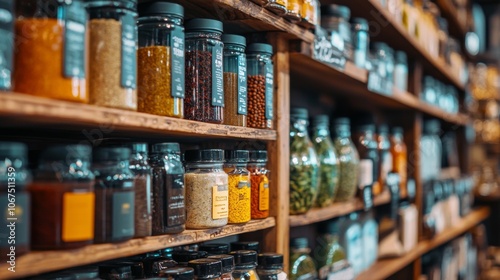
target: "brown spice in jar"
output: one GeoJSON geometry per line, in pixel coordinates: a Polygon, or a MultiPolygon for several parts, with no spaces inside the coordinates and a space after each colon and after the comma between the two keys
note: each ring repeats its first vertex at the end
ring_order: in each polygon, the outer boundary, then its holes
{"type": "Polygon", "coordinates": [[[135,214],[134,218],[135,226],[135,237],[143,237],[152,235],[152,226],[151,203],[150,199],[151,195],[151,176],[148,170],[147,172],[135,172],[134,184],[135,186],[135,214]]]}
{"type": "Polygon", "coordinates": [[[262,129],[267,128],[267,121],[265,116],[266,110],[266,102],[265,98],[266,90],[266,80],[265,76],[261,75],[255,75],[251,76],[248,76],[248,127],[256,128],[260,128],[262,129]]]}
{"type": "Polygon", "coordinates": [[[172,97],[171,90],[171,51],[170,47],[162,46],[139,47],[138,54],[138,111],[157,115],[181,118],[184,116],[184,106],[182,98],[172,97]]]}
{"type": "Polygon", "coordinates": [[[122,34],[122,23],[113,19],[91,19],[89,23],[89,83],[90,103],[101,106],[132,110],[137,110],[137,93],[135,89],[122,87],[121,80],[122,61],[121,56],[122,42],[121,38],[122,34]]]}
{"type": "Polygon", "coordinates": [[[224,75],[224,120],[224,124],[238,126],[247,127],[247,116],[242,114],[238,114],[238,98],[239,100],[238,91],[238,73],[225,72],[224,75]]]}

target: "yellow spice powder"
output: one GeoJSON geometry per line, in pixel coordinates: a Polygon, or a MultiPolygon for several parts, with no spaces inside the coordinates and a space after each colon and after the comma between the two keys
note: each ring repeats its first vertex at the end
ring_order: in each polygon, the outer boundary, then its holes
{"type": "Polygon", "coordinates": [[[250,221],[251,217],[251,197],[250,178],[249,174],[229,174],[228,182],[229,196],[229,212],[228,223],[244,223],[250,221]]]}

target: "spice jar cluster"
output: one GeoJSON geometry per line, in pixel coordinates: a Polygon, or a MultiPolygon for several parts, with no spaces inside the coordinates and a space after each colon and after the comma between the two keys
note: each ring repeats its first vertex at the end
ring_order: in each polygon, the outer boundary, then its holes
{"type": "Polygon", "coordinates": [[[24,1],[9,1],[13,20],[6,26],[9,37],[4,42],[15,41],[16,51],[10,46],[5,46],[7,63],[0,62],[0,69],[4,69],[0,89],[43,97],[171,117],[211,123],[266,129],[272,129],[273,111],[273,77],[272,48],[269,44],[257,43],[247,44],[245,37],[233,34],[223,34],[223,25],[220,21],[208,19],[191,19],[184,24],[184,8],[180,5],[163,1],[151,1],[137,4],[137,0],[96,1],[92,0],[56,1],[50,9],[42,2],[24,1]]]}
{"type": "MultiPolygon", "coordinates": [[[[109,140],[92,150],[90,146],[75,144],[50,146],[41,151],[37,168],[31,171],[28,167],[28,148],[24,143],[10,142],[0,142],[0,196],[5,197],[0,206],[3,212],[10,211],[7,196],[15,187],[16,195],[15,215],[16,219],[16,256],[31,250],[53,250],[78,248],[95,243],[113,243],[125,241],[135,237],[140,237],[179,233],[186,229],[205,229],[221,227],[227,224],[243,224],[253,219],[261,219],[269,217],[269,171],[266,167],[267,161],[267,150],[187,150],[184,154],[185,163],[181,161],[181,152],[179,143],[157,143],[150,147],[145,143],[126,143],[109,140]]],[[[7,215],[2,220],[1,235],[9,237],[9,219],[7,215]]],[[[4,259],[9,252],[10,244],[0,244],[0,251],[4,259]]]]}

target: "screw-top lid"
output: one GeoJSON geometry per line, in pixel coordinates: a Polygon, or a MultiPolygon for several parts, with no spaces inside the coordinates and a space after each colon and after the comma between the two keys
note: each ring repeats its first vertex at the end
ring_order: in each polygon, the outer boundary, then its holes
{"type": "Polygon", "coordinates": [[[157,276],[162,277],[167,277],[168,279],[183,280],[192,280],[194,277],[194,269],[190,267],[173,267],[171,268],[164,269],[160,271],[159,271],[157,276]]]}
{"type": "Polygon", "coordinates": [[[239,250],[237,251],[233,251],[229,253],[230,255],[234,256],[234,258],[235,266],[256,265],[257,265],[257,252],[253,250],[239,250]]]}
{"type": "Polygon", "coordinates": [[[253,151],[249,151],[249,162],[267,162],[268,158],[267,157],[267,151],[265,150],[251,150],[253,151]]]}
{"type": "Polygon", "coordinates": [[[148,144],[146,143],[131,143],[130,146],[131,152],[135,154],[136,153],[146,153],[147,155],[148,149],[148,144]]]}
{"type": "Polygon", "coordinates": [[[228,45],[237,45],[242,47],[246,47],[246,38],[242,36],[238,35],[228,34],[223,34],[222,36],[222,40],[225,46],[228,45]]]}
{"type": "Polygon", "coordinates": [[[194,269],[194,275],[199,278],[213,278],[214,275],[216,277],[214,278],[220,277],[220,276],[222,272],[222,265],[221,261],[215,259],[203,258],[201,259],[200,259],[189,261],[188,266],[194,269]]]}
{"type": "Polygon", "coordinates": [[[389,47],[386,43],[382,42],[373,42],[370,44],[370,48],[375,51],[388,51],[389,47]]]}
{"type": "Polygon", "coordinates": [[[357,31],[368,31],[369,29],[368,21],[366,19],[357,17],[351,19],[351,29],[357,31]]]}
{"type": "Polygon", "coordinates": [[[295,238],[290,241],[290,246],[294,248],[299,249],[308,248],[308,239],[304,237],[300,237],[302,238],[295,238]]]}
{"type": "Polygon", "coordinates": [[[172,15],[180,17],[184,17],[184,9],[181,5],[173,3],[162,1],[150,1],[148,2],[144,2],[139,4],[138,9],[139,17],[157,15],[172,15]]]}
{"type": "Polygon", "coordinates": [[[349,19],[350,17],[350,10],[348,7],[334,4],[329,4],[331,5],[321,5],[321,15],[341,17],[345,19],[349,19]]]}
{"type": "Polygon", "coordinates": [[[212,255],[207,257],[207,258],[214,259],[221,261],[222,267],[222,273],[229,273],[233,271],[234,269],[235,264],[234,260],[234,256],[226,254],[220,254],[218,255],[212,255]]]}
{"type": "Polygon", "coordinates": [[[72,161],[77,160],[90,161],[91,155],[91,147],[86,145],[59,145],[57,146],[53,146],[46,149],[42,152],[41,157],[43,160],[52,161],[72,161]]]}
{"type": "Polygon", "coordinates": [[[247,46],[247,53],[262,53],[273,54],[273,49],[271,45],[262,43],[253,43],[247,46]]]}
{"type": "Polygon", "coordinates": [[[27,147],[24,143],[14,142],[0,142],[0,160],[3,160],[3,158],[18,158],[24,161],[27,157],[27,147]]]}
{"type": "Polygon", "coordinates": [[[350,135],[350,120],[347,118],[339,118],[333,120],[333,130],[336,135],[336,136],[345,137],[349,137],[350,135]]]}
{"type": "Polygon", "coordinates": [[[361,124],[356,126],[356,131],[359,132],[375,132],[375,125],[373,124],[361,124]]]}
{"type": "Polygon", "coordinates": [[[392,134],[404,134],[404,131],[402,127],[393,127],[391,130],[392,134]]]}
{"type": "Polygon", "coordinates": [[[87,0],[85,5],[89,8],[100,8],[105,7],[124,8],[129,9],[135,11],[137,10],[137,6],[138,0],[124,0],[112,1],[92,0],[87,0]]]}
{"type": "Polygon", "coordinates": [[[180,148],[179,143],[157,143],[152,146],[152,152],[155,153],[167,153],[172,152],[176,153],[180,152],[180,148]]]}
{"type": "Polygon", "coordinates": [[[224,151],[220,149],[207,149],[205,150],[187,150],[184,155],[184,160],[187,162],[222,162],[224,159],[224,151]]]}
{"type": "Polygon", "coordinates": [[[323,223],[321,223],[318,228],[318,230],[320,233],[331,234],[338,234],[340,231],[339,221],[337,220],[334,220],[323,223]]]}
{"type": "Polygon", "coordinates": [[[283,254],[269,253],[258,254],[258,268],[265,269],[282,269],[283,267],[283,254]]]}
{"type": "Polygon", "coordinates": [[[439,120],[438,120],[432,119],[434,120],[429,120],[425,121],[424,126],[424,133],[431,134],[439,134],[441,128],[439,120]]]}
{"type": "Polygon", "coordinates": [[[405,52],[403,51],[396,51],[395,54],[396,63],[401,64],[407,64],[407,56],[405,52]]]}
{"type": "Polygon", "coordinates": [[[228,162],[234,162],[245,163],[249,161],[249,152],[246,150],[226,150],[225,153],[225,161],[228,162]]]}
{"type": "Polygon", "coordinates": [[[131,152],[129,148],[121,147],[105,147],[103,148],[99,148],[95,151],[93,156],[94,162],[109,161],[120,161],[129,160],[131,152]]]}
{"type": "Polygon", "coordinates": [[[206,258],[208,255],[208,253],[204,251],[174,251],[172,254],[172,259],[178,263],[186,263],[192,260],[200,259],[202,258],[206,258]]]}
{"type": "Polygon", "coordinates": [[[381,124],[383,125],[379,125],[377,129],[377,132],[380,134],[388,134],[389,132],[389,128],[387,124],[381,124]]]}
{"type": "Polygon", "coordinates": [[[209,19],[199,18],[195,19],[192,19],[186,22],[185,25],[186,32],[223,32],[223,25],[221,21],[209,19]]]}
{"type": "Polygon", "coordinates": [[[232,242],[231,245],[231,251],[246,250],[250,250],[258,252],[260,251],[259,248],[259,242],[255,241],[250,241],[248,242],[232,242]]]}
{"type": "Polygon", "coordinates": [[[131,274],[131,267],[127,265],[118,265],[113,264],[109,265],[103,265],[99,266],[99,278],[105,279],[109,279],[108,275],[111,274],[122,274],[126,273],[131,274]]]}
{"type": "Polygon", "coordinates": [[[308,110],[304,108],[291,108],[290,114],[290,118],[293,120],[294,119],[300,119],[307,120],[308,118],[308,110]]]}
{"type": "Polygon", "coordinates": [[[317,115],[313,117],[312,118],[312,124],[315,126],[321,125],[324,126],[328,126],[329,124],[329,116],[327,115],[317,115]]]}
{"type": "Polygon", "coordinates": [[[228,254],[230,250],[229,247],[229,245],[224,243],[213,243],[211,244],[206,244],[200,245],[199,250],[201,251],[205,251],[210,255],[215,255],[228,254]]]}

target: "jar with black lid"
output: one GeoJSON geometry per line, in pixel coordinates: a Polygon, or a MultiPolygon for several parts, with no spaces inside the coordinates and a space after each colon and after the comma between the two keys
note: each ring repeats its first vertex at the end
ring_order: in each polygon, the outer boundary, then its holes
{"type": "Polygon", "coordinates": [[[234,271],[235,266],[234,261],[234,256],[225,254],[220,254],[222,255],[212,255],[207,257],[207,258],[214,259],[221,261],[222,265],[222,271],[221,280],[232,280],[234,279],[232,275],[234,271]]]}
{"type": "Polygon", "coordinates": [[[0,44],[0,55],[2,58],[0,61],[0,90],[10,90],[12,85],[12,76],[13,66],[14,44],[10,43],[14,41],[14,3],[17,1],[11,0],[6,0],[4,1],[0,1],[0,9],[4,14],[2,22],[0,22],[0,37],[6,43],[0,44]]]}
{"type": "Polygon", "coordinates": [[[353,47],[352,46],[351,29],[349,21],[350,15],[351,13],[349,7],[332,4],[330,5],[325,5],[321,6],[321,26],[328,31],[330,40],[333,46],[342,51],[344,56],[348,60],[352,60],[353,47]]]}
{"type": "Polygon", "coordinates": [[[206,258],[208,255],[208,253],[204,251],[174,251],[172,254],[172,259],[177,262],[179,266],[187,266],[190,261],[198,259],[206,258]]]}
{"type": "Polygon", "coordinates": [[[352,43],[353,47],[352,60],[356,66],[365,69],[368,56],[369,48],[369,33],[368,35],[369,28],[368,21],[363,18],[352,18],[351,21],[352,39],[352,43]]]}
{"type": "Polygon", "coordinates": [[[94,239],[94,217],[95,213],[94,176],[90,169],[91,150],[90,146],[80,145],[64,145],[50,147],[42,152],[34,181],[30,188],[32,203],[32,238],[32,248],[40,250],[72,249],[92,244],[94,239]]]}
{"type": "Polygon", "coordinates": [[[222,273],[222,264],[220,260],[203,258],[201,259],[193,260],[188,263],[188,266],[194,269],[194,279],[207,279],[220,280],[222,273]]]}
{"type": "Polygon", "coordinates": [[[258,254],[260,251],[259,242],[257,241],[240,241],[238,242],[233,242],[229,245],[231,245],[231,251],[246,250],[256,251],[258,254]]]}
{"type": "Polygon", "coordinates": [[[240,250],[231,252],[230,251],[230,255],[234,256],[235,267],[232,275],[234,279],[239,280],[258,280],[259,278],[255,270],[257,263],[257,252],[249,250],[240,250]]]}
{"type": "Polygon", "coordinates": [[[148,145],[145,143],[134,143],[130,145],[131,149],[130,168],[135,177],[135,233],[135,237],[140,237],[151,236],[152,232],[151,187],[151,169],[148,162],[148,145]]]}
{"type": "Polygon", "coordinates": [[[152,203],[153,205],[153,235],[159,235],[169,233],[177,233],[182,232],[185,228],[184,226],[186,219],[184,176],[184,169],[180,157],[180,147],[178,143],[161,143],[153,145],[150,161],[153,173],[152,203]]]}
{"type": "Polygon", "coordinates": [[[199,250],[201,251],[205,251],[210,255],[219,255],[228,254],[230,250],[229,247],[229,245],[224,243],[211,243],[209,244],[203,244],[199,246],[199,250]]]}
{"type": "Polygon", "coordinates": [[[157,115],[184,118],[185,74],[185,64],[184,57],[185,37],[183,24],[184,10],[182,6],[177,4],[163,1],[151,1],[139,4],[138,9],[139,13],[138,24],[139,39],[138,60],[138,111],[157,115]]]}
{"type": "Polygon", "coordinates": [[[135,191],[134,176],[130,169],[130,148],[114,147],[112,148],[99,148],[94,152],[93,167],[96,178],[95,191],[96,195],[95,238],[95,243],[119,242],[131,239],[134,235],[135,191]]]}
{"type": "Polygon", "coordinates": [[[158,274],[159,277],[166,277],[163,279],[176,280],[192,280],[194,277],[194,269],[189,267],[171,267],[173,268],[169,268],[161,270],[158,274]]]}
{"type": "Polygon", "coordinates": [[[279,275],[283,273],[283,255],[279,254],[270,253],[258,254],[258,260],[257,273],[260,279],[261,280],[279,280],[279,275]]]}
{"type": "Polygon", "coordinates": [[[185,93],[184,110],[186,119],[220,124],[223,123],[224,91],[223,78],[223,45],[222,38],[223,27],[222,22],[210,19],[193,19],[185,23],[186,32],[185,47],[185,93]]]}
{"type": "Polygon", "coordinates": [[[31,221],[30,212],[30,197],[26,189],[31,179],[28,169],[27,152],[27,147],[25,144],[16,142],[0,142],[0,209],[1,213],[6,213],[2,217],[2,221],[0,229],[0,235],[4,239],[0,245],[0,260],[12,261],[29,250],[30,238],[30,225],[31,221]],[[15,223],[15,229],[9,226],[12,221],[8,218],[16,218],[15,223]],[[15,203],[14,208],[11,202],[12,194],[15,194],[15,203]],[[10,248],[13,244],[15,241],[15,250],[11,252],[10,248]],[[7,237],[12,237],[11,233],[15,233],[15,239],[7,237]]]}

